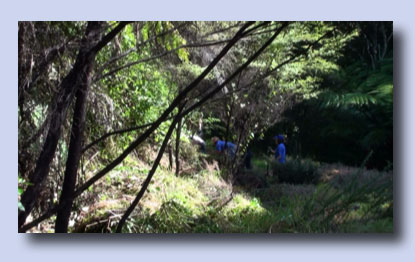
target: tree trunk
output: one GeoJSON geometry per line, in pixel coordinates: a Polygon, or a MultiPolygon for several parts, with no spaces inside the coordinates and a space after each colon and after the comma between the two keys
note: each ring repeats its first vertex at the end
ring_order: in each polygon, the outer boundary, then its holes
{"type": "Polygon", "coordinates": [[[85,124],[86,107],[87,97],[91,80],[91,74],[95,57],[91,57],[91,59],[85,69],[86,69],[82,78],[83,83],[76,94],[76,102],[74,111],[71,135],[65,172],[64,180],[62,188],[62,193],[59,201],[63,206],[57,214],[57,218],[55,228],[55,233],[66,233],[68,229],[68,224],[74,198],[74,193],[80,159],[82,152],[82,148],[83,132],[85,124]]]}
{"type": "Polygon", "coordinates": [[[24,42],[25,28],[25,24],[23,23],[19,23],[18,30],[18,102],[19,112],[21,117],[21,121],[23,121],[23,115],[24,111],[23,107],[24,101],[23,87],[25,79],[27,76],[26,72],[25,74],[24,58],[24,42]]]}
{"type": "Polygon", "coordinates": [[[49,172],[50,164],[55,154],[56,149],[61,132],[61,127],[66,118],[67,110],[71,103],[75,92],[78,87],[78,76],[83,72],[84,57],[83,58],[80,51],[77,61],[72,69],[62,82],[59,93],[56,99],[54,109],[52,113],[50,125],[42,150],[36,164],[35,170],[29,177],[30,186],[28,186],[22,196],[21,201],[26,211],[19,211],[19,220],[18,224],[20,228],[24,223],[28,215],[33,209],[35,201],[39,195],[43,184],[49,172]]]}
{"type": "Polygon", "coordinates": [[[169,170],[172,170],[173,164],[173,158],[172,147],[170,143],[168,146],[169,163],[169,170]]]}
{"type": "MultiPolygon", "coordinates": [[[[82,153],[82,148],[83,132],[85,124],[86,107],[87,97],[91,80],[91,75],[96,54],[96,51],[92,51],[90,55],[85,67],[84,73],[81,77],[80,87],[76,94],[76,103],[73,118],[71,137],[67,160],[64,180],[60,202],[63,205],[57,214],[57,218],[55,228],[55,233],[66,233],[68,230],[68,225],[72,207],[75,196],[74,195],[78,169],[82,153]]],[[[97,26],[97,36],[99,36],[99,32],[103,28],[104,24],[100,22],[97,26]]]]}
{"type": "Polygon", "coordinates": [[[128,218],[139,202],[143,196],[148,187],[157,168],[159,164],[168,142],[169,141],[174,129],[174,127],[178,121],[183,117],[179,116],[182,111],[181,112],[180,108],[178,113],[171,124],[167,133],[159,150],[159,152],[153,164],[152,168],[149,172],[145,180],[142,185],[142,187],[134,200],[130,206],[126,211],[120,220],[120,221],[116,229],[116,233],[120,233],[123,226],[128,218]]]}
{"type": "Polygon", "coordinates": [[[52,112],[49,129],[41,152],[36,164],[35,170],[29,177],[30,184],[22,195],[21,202],[26,210],[19,211],[18,220],[18,225],[19,229],[25,223],[26,217],[30,214],[41,191],[44,182],[49,172],[51,162],[55,154],[56,148],[60,137],[62,125],[66,118],[67,110],[71,103],[75,94],[85,78],[85,72],[87,72],[90,65],[94,61],[96,53],[111,40],[113,36],[119,32],[126,24],[126,22],[122,22],[113,30],[109,33],[100,41],[100,34],[103,22],[89,22],[83,39],[82,40],[79,52],[75,63],[72,69],[64,79],[60,85],[58,94],[56,98],[52,112]]]}
{"type": "MultiPolygon", "coordinates": [[[[175,154],[175,160],[176,166],[175,175],[178,176],[179,176],[180,170],[180,140],[182,125],[182,119],[181,117],[178,121],[177,125],[176,134],[175,154]]],[[[181,112],[183,108],[183,107],[181,104],[179,107],[179,111],[181,112]]]]}

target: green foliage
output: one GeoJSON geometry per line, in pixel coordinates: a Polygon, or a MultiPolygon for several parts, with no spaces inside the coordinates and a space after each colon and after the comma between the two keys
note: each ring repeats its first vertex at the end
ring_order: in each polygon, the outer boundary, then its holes
{"type": "Polygon", "coordinates": [[[19,173],[18,180],[18,210],[22,211],[26,210],[25,209],[23,205],[20,201],[20,197],[22,193],[23,193],[25,188],[29,185],[31,185],[32,184],[24,179],[25,178],[20,177],[20,175],[19,173]]]}
{"type": "Polygon", "coordinates": [[[340,187],[334,187],[329,183],[319,185],[314,193],[309,198],[282,198],[280,206],[285,210],[280,212],[286,214],[278,220],[272,227],[271,232],[290,232],[313,233],[319,232],[323,233],[340,232],[393,232],[393,217],[391,211],[385,217],[384,215],[390,205],[392,188],[391,181],[382,177],[383,183],[378,179],[373,184],[373,180],[365,183],[360,182],[360,176],[356,173],[350,177],[351,178],[340,187]],[[379,225],[384,225],[384,228],[380,228],[379,225]]]}
{"type": "Polygon", "coordinates": [[[359,72],[355,74],[346,69],[346,74],[349,80],[344,88],[346,91],[334,93],[326,92],[321,98],[325,106],[329,110],[333,110],[333,108],[338,108],[337,112],[344,115],[347,114],[354,118],[353,125],[343,127],[343,129],[336,127],[336,122],[325,126],[325,130],[337,134],[348,134],[352,137],[358,137],[357,141],[362,149],[366,151],[374,150],[376,153],[372,162],[377,161],[376,167],[381,168],[386,166],[387,161],[392,161],[393,113],[393,64],[392,59],[386,59],[381,62],[380,68],[373,71],[365,72],[361,65],[357,64],[352,65],[351,67],[356,67],[359,72]]]}
{"type": "MultiPolygon", "coordinates": [[[[254,138],[267,138],[279,133],[287,134],[287,154],[304,156],[323,161],[341,161],[355,166],[369,150],[375,150],[370,165],[379,168],[393,165],[393,52],[390,44],[374,63],[366,59],[370,53],[356,54],[350,50],[364,50],[366,46],[362,34],[373,27],[363,23],[346,23],[345,27],[334,22],[292,22],[257,59],[207,104],[183,119],[180,158],[185,169],[179,177],[164,169],[166,159],[155,175],[139,209],[126,224],[124,232],[320,232],[381,231],[380,226],[390,230],[393,207],[390,181],[369,180],[374,184],[335,180],[315,186],[319,180],[319,164],[307,159],[293,159],[282,165],[272,164],[274,178],[266,180],[266,188],[235,188],[220,177],[229,170],[218,170],[211,157],[198,153],[196,147],[188,143],[188,136],[194,133],[199,119],[203,119],[205,140],[215,135],[238,144],[240,158],[254,138]],[[294,60],[280,68],[264,79],[260,77],[296,55],[294,60]],[[220,203],[232,193],[234,198],[227,203],[220,203]],[[361,226],[362,221],[369,221],[367,226],[361,226]],[[281,119],[277,126],[269,127],[281,119]]],[[[88,99],[89,103],[84,141],[89,142],[111,131],[154,122],[186,85],[198,77],[221,49],[221,45],[211,45],[212,42],[230,39],[238,29],[237,22],[186,22],[151,21],[130,23],[97,54],[88,99]],[[194,48],[182,47],[187,44],[210,42],[205,46],[194,48]]],[[[27,179],[41,150],[48,125],[26,149],[25,143],[42,126],[55,102],[53,87],[58,86],[73,67],[77,53],[73,47],[80,43],[87,22],[21,22],[18,29],[26,29],[19,49],[19,82],[36,81],[24,91],[19,83],[19,197],[27,183],[21,176],[27,179]],[[65,48],[37,77],[38,69],[51,49],[68,44],[65,48]]],[[[86,223],[96,223],[93,232],[109,232],[115,223],[108,210],[124,210],[129,203],[124,196],[135,195],[146,176],[157,150],[172,120],[166,120],[154,131],[146,142],[150,149],[137,148],[136,153],[142,157],[139,164],[135,158],[127,159],[104,178],[88,189],[87,197],[82,196],[79,205],[98,202],[105,207],[86,218],[86,223]],[[103,230],[102,219],[109,219],[103,230]]],[[[187,106],[197,102],[214,87],[221,83],[267,40],[281,22],[272,23],[238,42],[203,81],[186,98],[187,106]]],[[[80,181],[85,180],[102,168],[130,145],[144,129],[110,137],[86,153],[81,164],[80,181]]],[[[73,108],[69,108],[68,118],[64,122],[56,156],[51,164],[51,173],[38,202],[48,206],[50,198],[55,203],[67,157],[73,108]]],[[[251,173],[255,178],[264,180],[265,161],[257,160],[255,170],[251,173]]],[[[119,22],[110,21],[103,34],[110,32],[119,22]]],[[[19,210],[24,209],[18,201],[19,210]]]]}
{"type": "MultiPolygon", "coordinates": [[[[303,156],[326,162],[341,162],[356,166],[360,165],[361,161],[371,149],[375,153],[366,165],[380,169],[393,162],[393,84],[392,59],[385,59],[379,68],[374,71],[365,69],[365,65],[360,62],[352,65],[339,73],[338,85],[329,87],[315,98],[304,100],[283,113],[283,120],[266,132],[265,137],[271,137],[277,133],[287,134],[287,154],[303,156]]],[[[265,142],[269,144],[273,142],[267,140],[259,143],[262,148],[267,148],[265,142]]]]}
{"type": "Polygon", "coordinates": [[[227,228],[225,226],[225,232],[234,233],[265,233],[268,231],[269,227],[276,218],[276,213],[273,212],[264,208],[260,200],[256,198],[248,199],[242,195],[236,195],[230,204],[221,212],[222,218],[228,223],[227,228]]]}
{"type": "Polygon", "coordinates": [[[191,228],[190,224],[192,223],[192,213],[182,205],[174,200],[166,202],[164,202],[161,206],[159,210],[155,213],[147,220],[149,224],[146,226],[151,228],[153,233],[180,233],[189,232],[191,228]]]}
{"type": "Polygon", "coordinates": [[[291,91],[307,99],[311,97],[315,97],[316,92],[324,81],[324,77],[335,73],[339,68],[337,61],[342,55],[341,49],[356,36],[357,32],[355,31],[345,33],[337,30],[334,24],[322,22],[314,22],[304,23],[298,22],[291,24],[288,32],[281,37],[276,39],[271,47],[275,55],[272,58],[272,67],[276,66],[292,56],[299,54],[307,54],[300,57],[278,70],[278,74],[270,80],[272,85],[279,87],[280,90],[284,92],[291,91]]]}
{"type": "Polygon", "coordinates": [[[358,173],[352,174],[349,180],[344,183],[341,188],[334,188],[329,184],[320,185],[313,197],[306,202],[303,213],[305,217],[312,216],[316,223],[310,224],[310,226],[319,226],[331,230],[336,224],[340,224],[350,218],[354,219],[358,218],[363,220],[369,217],[379,218],[381,214],[382,209],[384,209],[383,204],[388,203],[392,198],[392,181],[382,176],[370,181],[363,182],[359,181],[362,175],[359,170],[358,173]],[[360,208],[359,212],[352,211],[360,208]]]}
{"type": "MultiPolygon", "coordinates": [[[[176,176],[168,170],[159,169],[139,206],[123,228],[124,233],[318,233],[351,232],[393,232],[393,185],[390,173],[370,172],[360,168],[342,176],[335,177],[316,186],[312,184],[288,184],[270,179],[270,184],[265,188],[247,190],[234,186],[233,198],[228,202],[231,191],[228,183],[223,180],[217,172],[210,172],[206,169],[202,169],[191,176],[176,176]]],[[[107,226],[114,230],[117,224],[117,219],[107,220],[109,215],[115,212],[109,210],[125,210],[129,203],[124,200],[114,201],[110,199],[121,198],[113,194],[113,188],[118,187],[117,179],[122,184],[138,188],[149,170],[140,166],[134,158],[129,158],[128,166],[118,167],[111,175],[111,186],[104,190],[99,203],[106,203],[102,209],[96,211],[82,223],[88,232],[109,232],[107,226]],[[106,221],[97,225],[96,221],[106,221]]],[[[317,164],[298,160],[299,164],[317,166],[317,164]]],[[[123,192],[132,195],[136,193],[137,189],[123,192]]],[[[254,163],[263,163],[259,160],[254,163]]],[[[312,168],[301,167],[308,170],[312,168]]]]}
{"type": "Polygon", "coordinates": [[[275,161],[271,161],[272,165],[273,176],[277,177],[279,182],[283,183],[296,184],[306,184],[313,183],[315,184],[319,182],[319,175],[317,171],[319,164],[309,159],[301,159],[298,158],[294,159],[287,159],[286,163],[282,164],[275,161]]]}
{"type": "Polygon", "coordinates": [[[389,111],[393,103],[393,61],[390,57],[382,61],[379,69],[368,71],[366,65],[361,62],[357,62],[345,68],[343,72],[341,72],[339,77],[342,77],[343,85],[339,90],[329,90],[323,93],[321,97],[322,103],[323,106],[327,107],[348,108],[346,107],[362,108],[363,106],[378,105],[385,107],[389,107],[389,111]]]}

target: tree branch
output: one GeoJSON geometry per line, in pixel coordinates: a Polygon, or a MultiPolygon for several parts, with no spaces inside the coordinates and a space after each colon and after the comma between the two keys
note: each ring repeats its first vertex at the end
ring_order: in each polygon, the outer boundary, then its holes
{"type": "Polygon", "coordinates": [[[160,161],[162,157],[169,140],[176,125],[181,119],[182,117],[180,116],[181,110],[185,104],[181,104],[179,108],[179,111],[173,121],[169,128],[167,133],[159,150],[159,152],[153,164],[152,168],[149,172],[141,188],[141,189],[134,200],[130,206],[126,211],[118,224],[116,231],[116,233],[120,233],[123,226],[128,218],[139,202],[143,196],[149,185],[154,174],[158,167],[160,161]]]}
{"type": "Polygon", "coordinates": [[[109,42],[128,24],[132,22],[120,22],[115,28],[101,39],[95,46],[91,48],[89,52],[93,52],[96,53],[98,52],[109,42]]]}
{"type": "MultiPolygon", "coordinates": [[[[229,43],[233,39],[225,39],[225,40],[205,42],[203,43],[194,43],[186,44],[153,56],[151,57],[145,58],[135,61],[130,62],[124,65],[118,67],[103,75],[95,77],[94,82],[96,82],[113,74],[119,71],[141,63],[148,62],[152,60],[160,58],[167,55],[175,52],[181,49],[201,47],[224,44],[229,43]]],[[[254,35],[249,33],[265,25],[269,24],[269,22],[264,22],[244,32],[242,38],[254,35]]],[[[119,56],[119,59],[137,50],[133,49],[131,49],[124,54],[119,56]]],[[[272,31],[265,31],[262,33],[267,33],[272,31]]],[[[103,69],[99,70],[102,72],[103,69]]]]}
{"type": "Polygon", "coordinates": [[[220,53],[202,73],[190,84],[180,92],[178,96],[175,98],[171,104],[155,122],[144,133],[127,147],[120,156],[95,175],[76,190],[75,195],[79,195],[90,186],[120,163],[158,127],[178,105],[186,96],[191,90],[195,88],[214,67],[236,42],[241,38],[243,33],[246,28],[250,26],[254,22],[248,22],[238,31],[232,41],[228,43],[226,47],[224,47],[220,53]]]}
{"type": "MultiPolygon", "coordinates": [[[[128,50],[125,52],[124,53],[112,58],[104,64],[101,68],[96,71],[101,72],[107,67],[107,66],[128,55],[133,52],[134,52],[138,51],[138,47],[145,45],[145,44],[167,34],[171,33],[185,25],[189,24],[189,22],[185,22],[171,29],[165,31],[157,35],[150,38],[143,42],[137,44],[135,48],[132,48],[128,50]]],[[[100,74],[99,72],[98,76],[100,74]]]]}
{"type": "Polygon", "coordinates": [[[216,94],[237,75],[243,70],[255,59],[264,51],[266,47],[272,43],[272,42],[288,24],[288,22],[284,22],[283,25],[278,28],[272,37],[268,39],[266,43],[263,44],[261,48],[256,51],[252,56],[227,79],[221,84],[210,92],[204,97],[199,101],[184,111],[182,114],[184,116],[186,115],[201,105],[216,94]]]}
{"type": "Polygon", "coordinates": [[[82,154],[96,144],[113,135],[120,134],[133,131],[150,126],[153,124],[154,124],[154,122],[146,124],[137,126],[124,129],[118,130],[113,131],[105,134],[87,145],[82,149],[82,154]]]}

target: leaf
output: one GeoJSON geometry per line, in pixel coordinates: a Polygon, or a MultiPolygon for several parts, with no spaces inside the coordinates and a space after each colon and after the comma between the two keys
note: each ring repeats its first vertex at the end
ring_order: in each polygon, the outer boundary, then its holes
{"type": "Polygon", "coordinates": [[[18,205],[18,209],[21,211],[25,211],[25,209],[21,202],[19,200],[18,205]]]}

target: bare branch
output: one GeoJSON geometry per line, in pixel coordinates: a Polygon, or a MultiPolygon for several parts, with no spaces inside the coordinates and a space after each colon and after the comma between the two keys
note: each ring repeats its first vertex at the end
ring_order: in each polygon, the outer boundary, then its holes
{"type": "Polygon", "coordinates": [[[95,46],[91,48],[89,52],[93,52],[96,53],[98,52],[109,42],[128,24],[132,22],[120,22],[115,28],[101,39],[95,46]]]}
{"type": "MultiPolygon", "coordinates": [[[[164,52],[160,54],[155,55],[151,57],[145,58],[122,65],[101,76],[99,75],[95,77],[94,82],[96,82],[113,74],[119,71],[141,63],[147,62],[163,57],[167,55],[175,52],[182,49],[211,46],[215,45],[219,45],[229,43],[233,39],[224,39],[226,40],[212,41],[197,43],[193,43],[182,45],[173,49],[164,52]]],[[[244,32],[242,38],[249,37],[247,36],[252,36],[251,32],[257,29],[269,24],[269,22],[264,22],[244,32]]],[[[119,59],[135,51],[134,49],[131,49],[126,52],[118,57],[116,58],[119,59]]],[[[262,33],[267,33],[272,31],[265,31],[262,33]]],[[[99,70],[102,72],[103,69],[99,70]]]]}
{"type": "MultiPolygon", "coordinates": [[[[117,130],[104,134],[104,135],[90,143],[82,149],[82,153],[83,153],[96,144],[113,135],[126,133],[147,127],[148,127],[155,123],[153,122],[146,124],[128,128],[117,130]]],[[[165,120],[171,119],[171,117],[167,118],[165,120]]]]}
{"type": "Polygon", "coordinates": [[[272,42],[288,24],[288,22],[284,22],[283,25],[278,28],[272,37],[268,39],[266,43],[262,45],[260,49],[259,49],[240,67],[229,77],[221,84],[217,87],[211,91],[204,97],[199,101],[184,111],[182,114],[184,116],[186,115],[201,105],[216,94],[237,75],[243,70],[255,59],[264,51],[266,47],[272,43],[272,42]]]}
{"type": "Polygon", "coordinates": [[[132,48],[117,56],[112,58],[105,63],[102,67],[96,71],[100,72],[98,75],[109,65],[130,54],[130,53],[138,51],[138,47],[142,46],[156,39],[165,35],[173,32],[177,30],[185,25],[189,24],[191,22],[185,22],[181,24],[163,32],[157,35],[147,39],[147,40],[137,44],[135,48],[132,48]]]}
{"type": "Polygon", "coordinates": [[[239,27],[241,23],[239,22],[234,25],[229,26],[212,32],[210,32],[206,34],[201,36],[200,38],[204,38],[220,33],[224,32],[236,27],[239,27]]]}
{"type": "Polygon", "coordinates": [[[121,219],[117,227],[116,232],[120,233],[123,226],[126,221],[141,199],[149,185],[154,174],[157,169],[166,147],[174,129],[175,129],[176,124],[180,121],[182,117],[180,116],[181,110],[185,104],[179,105],[179,111],[169,128],[167,133],[159,150],[159,152],[153,164],[152,168],[149,172],[139,192],[134,200],[124,214],[121,219]]]}
{"type": "MultiPolygon", "coordinates": [[[[181,49],[189,48],[202,47],[216,45],[228,43],[232,39],[228,39],[226,40],[218,41],[202,43],[194,43],[180,46],[170,50],[164,52],[160,54],[155,55],[151,57],[145,58],[135,61],[126,64],[116,68],[105,74],[101,76],[98,75],[95,79],[94,82],[96,82],[100,80],[116,73],[117,72],[135,65],[157,59],[163,57],[167,55],[175,52],[181,49]]],[[[128,51],[130,53],[134,51],[128,51]]]]}

